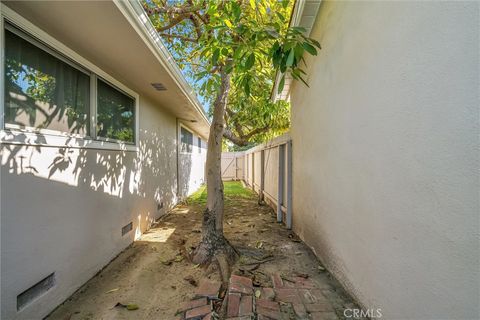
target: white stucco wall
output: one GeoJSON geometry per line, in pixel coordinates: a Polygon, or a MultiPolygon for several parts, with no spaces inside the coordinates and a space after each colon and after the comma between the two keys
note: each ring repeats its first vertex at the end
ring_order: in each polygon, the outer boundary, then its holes
{"type": "Polygon", "coordinates": [[[370,2],[336,1],[323,2],[311,36],[321,42],[322,49],[318,56],[306,59],[310,89],[296,82],[292,90],[292,121],[294,194],[293,198],[294,230],[310,245],[325,264],[365,308],[381,308],[384,319],[479,319],[480,284],[478,139],[479,129],[479,2],[370,2]]]}
{"type": "MultiPolygon", "coordinates": [[[[176,151],[177,125],[176,118],[140,96],[140,135],[138,152],[49,147],[40,147],[16,145],[1,145],[1,319],[40,319],[63,301],[148,228],[151,222],[170,208],[177,200],[177,162],[176,151]],[[43,296],[21,311],[16,312],[16,296],[53,272],[56,276],[56,285],[43,296]],[[123,237],[120,228],[133,221],[133,230],[123,237]],[[65,157],[56,165],[52,165],[58,156],[65,157]],[[162,201],[163,209],[157,209],[162,201]]],[[[203,175],[203,163],[198,163],[196,158],[187,164],[180,164],[179,171],[182,175],[195,176],[194,180],[203,175]]]]}
{"type": "Polygon", "coordinates": [[[183,123],[179,122],[178,129],[178,141],[181,141],[181,127],[183,126],[192,133],[193,137],[192,152],[182,152],[179,144],[178,149],[179,175],[178,183],[179,187],[178,193],[180,200],[195,192],[201,185],[205,183],[205,167],[207,151],[207,143],[202,137],[200,149],[197,141],[200,136],[183,123]]]}

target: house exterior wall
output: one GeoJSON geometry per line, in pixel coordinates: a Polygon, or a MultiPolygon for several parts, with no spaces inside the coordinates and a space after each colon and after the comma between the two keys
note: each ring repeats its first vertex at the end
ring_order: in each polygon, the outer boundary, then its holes
{"type": "Polygon", "coordinates": [[[322,48],[317,57],[310,57],[306,60],[309,88],[296,82],[291,92],[293,157],[293,228],[365,308],[380,308],[384,319],[479,319],[479,177],[478,173],[479,39],[479,2],[372,2],[324,1],[321,6],[311,36],[320,41],[322,48]]]}
{"type": "Polygon", "coordinates": [[[178,190],[179,200],[183,199],[197,190],[200,186],[206,182],[205,168],[207,149],[207,142],[200,137],[201,141],[201,145],[199,149],[198,141],[199,135],[182,123],[179,123],[178,128],[178,141],[180,141],[180,132],[182,127],[186,128],[193,136],[192,152],[182,152],[179,147],[178,151],[179,175],[178,180],[179,188],[178,190]]]}
{"type": "MultiPolygon", "coordinates": [[[[166,212],[184,195],[192,192],[203,181],[206,147],[199,153],[197,147],[196,132],[191,160],[181,162],[177,152],[179,122],[176,117],[143,95],[138,95],[138,148],[129,147],[122,151],[117,144],[104,143],[102,148],[99,143],[86,148],[73,144],[67,147],[56,144],[48,144],[44,134],[27,135],[16,130],[16,135],[25,137],[26,142],[22,144],[3,141],[0,146],[1,277],[1,319],[41,319],[67,298],[145,231],[154,220],[166,212]],[[17,310],[17,296],[52,273],[55,274],[55,286],[20,310],[17,310]],[[132,230],[122,236],[122,227],[132,222],[132,230]],[[180,193],[179,176],[183,177],[185,194],[180,193]]],[[[1,132],[2,140],[6,132],[1,132]]]]}
{"type": "MultiPolygon", "coordinates": [[[[1,227],[2,319],[26,319],[41,318],[64,300],[90,278],[150,226],[153,221],[177,202],[176,118],[166,114],[147,101],[140,98],[140,135],[138,152],[69,148],[43,146],[1,145],[1,227]],[[16,312],[16,296],[55,271],[56,283],[54,288],[20,312],[16,312]],[[133,230],[122,237],[121,228],[129,223],[133,222],[133,230]],[[60,164],[54,165],[56,157],[65,157],[60,164]],[[162,202],[163,208],[157,209],[162,202]]],[[[203,170],[197,171],[202,164],[195,159],[191,162],[180,164],[179,172],[185,176],[192,177],[203,175],[203,170]]]]}

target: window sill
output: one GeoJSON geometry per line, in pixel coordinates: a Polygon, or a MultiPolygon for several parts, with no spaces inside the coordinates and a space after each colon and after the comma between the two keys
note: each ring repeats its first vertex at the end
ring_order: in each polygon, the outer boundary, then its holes
{"type": "Polygon", "coordinates": [[[121,142],[105,141],[94,140],[87,137],[81,137],[58,133],[54,134],[50,133],[41,133],[22,130],[16,130],[7,129],[3,130],[0,130],[0,144],[9,144],[31,146],[60,147],[64,148],[93,149],[120,151],[137,152],[139,148],[135,145],[127,144],[121,142]]]}

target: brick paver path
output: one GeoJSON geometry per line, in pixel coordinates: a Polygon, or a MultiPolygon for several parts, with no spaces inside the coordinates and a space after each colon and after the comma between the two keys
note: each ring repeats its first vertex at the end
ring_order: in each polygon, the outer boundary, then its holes
{"type": "Polygon", "coordinates": [[[232,275],[229,285],[227,299],[227,320],[260,319],[271,320],[304,319],[327,320],[334,320],[338,319],[334,311],[332,306],[322,292],[311,279],[299,277],[283,277],[277,273],[272,276],[273,288],[263,287],[253,287],[252,280],[248,278],[235,275],[232,275]]]}

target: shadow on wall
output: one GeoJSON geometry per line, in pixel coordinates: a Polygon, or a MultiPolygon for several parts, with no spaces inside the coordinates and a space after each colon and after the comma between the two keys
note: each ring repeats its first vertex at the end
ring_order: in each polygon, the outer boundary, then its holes
{"type": "Polygon", "coordinates": [[[178,186],[179,184],[178,193],[179,199],[183,199],[191,193],[197,189],[197,185],[199,186],[203,182],[196,181],[196,177],[191,175],[192,170],[192,166],[194,162],[193,158],[198,155],[192,153],[188,153],[180,152],[178,156],[179,157],[178,162],[179,162],[178,169],[178,186]]]}
{"type": "MultiPolygon", "coordinates": [[[[40,190],[33,190],[26,185],[22,195],[29,201],[29,191],[44,194],[46,200],[56,195],[50,194],[48,181],[55,181],[82,189],[86,188],[122,199],[128,198],[137,202],[148,200],[149,204],[144,204],[152,214],[157,211],[157,205],[170,206],[176,201],[176,163],[175,154],[166,150],[175,150],[175,141],[166,137],[161,137],[154,133],[147,134],[145,130],[141,135],[138,152],[69,147],[57,147],[34,145],[1,144],[2,182],[4,186],[15,185],[17,175],[25,175],[45,179],[45,186],[40,190]]],[[[46,136],[38,134],[32,142],[24,133],[15,134],[17,140],[35,144],[46,144],[46,136]]],[[[14,214],[7,211],[3,214],[14,214]]],[[[37,207],[41,208],[41,204],[37,203],[37,207]]],[[[71,197],[78,196],[72,193],[71,197]]],[[[67,144],[71,142],[69,138],[67,144]]]]}

